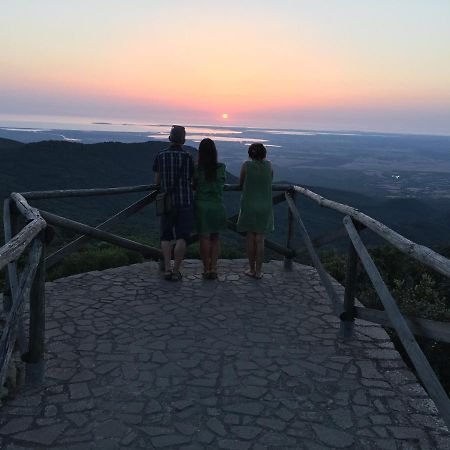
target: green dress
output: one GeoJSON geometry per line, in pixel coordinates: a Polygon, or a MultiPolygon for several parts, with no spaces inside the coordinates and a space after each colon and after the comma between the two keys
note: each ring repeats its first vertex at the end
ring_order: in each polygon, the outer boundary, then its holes
{"type": "Polygon", "coordinates": [[[225,165],[220,163],[217,167],[217,173],[216,180],[208,182],[205,178],[204,171],[196,167],[194,175],[195,191],[194,201],[195,211],[196,230],[198,234],[206,234],[217,233],[227,228],[226,210],[223,201],[223,188],[226,178],[225,165]]]}
{"type": "Polygon", "coordinates": [[[236,229],[240,232],[268,233],[274,230],[274,222],[272,202],[272,171],[270,161],[246,161],[246,172],[241,199],[241,203],[239,216],[236,229]]]}

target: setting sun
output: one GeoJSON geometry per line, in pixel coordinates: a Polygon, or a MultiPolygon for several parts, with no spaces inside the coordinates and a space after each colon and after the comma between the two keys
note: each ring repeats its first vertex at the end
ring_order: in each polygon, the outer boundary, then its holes
{"type": "Polygon", "coordinates": [[[223,113],[222,116],[223,119],[228,119],[228,113],[223,113]]]}

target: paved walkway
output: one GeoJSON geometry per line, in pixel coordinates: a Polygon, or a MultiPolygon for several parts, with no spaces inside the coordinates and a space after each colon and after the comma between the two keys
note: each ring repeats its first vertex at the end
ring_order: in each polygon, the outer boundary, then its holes
{"type": "Polygon", "coordinates": [[[206,449],[308,449],[341,448],[374,449],[450,448],[450,437],[433,404],[401,359],[382,328],[361,321],[357,322],[355,338],[347,343],[337,339],[339,321],[332,315],[315,269],[297,264],[293,272],[285,272],[278,261],[266,265],[266,277],[259,282],[242,275],[243,261],[222,261],[221,266],[223,274],[218,281],[201,281],[199,262],[190,260],[186,265],[184,282],[176,283],[161,281],[155,262],[73,276],[47,284],[48,321],[47,326],[48,354],[46,383],[41,388],[27,389],[0,410],[0,448],[5,449],[39,448],[76,449],[146,449],[155,448],[206,449]]]}

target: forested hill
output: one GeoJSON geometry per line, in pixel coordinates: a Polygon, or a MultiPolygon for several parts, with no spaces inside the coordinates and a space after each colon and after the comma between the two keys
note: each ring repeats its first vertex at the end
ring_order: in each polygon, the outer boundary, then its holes
{"type": "Polygon", "coordinates": [[[158,142],[151,142],[127,144],[116,142],[109,142],[94,144],[86,144],[63,141],[43,141],[24,144],[10,140],[0,139],[0,155],[1,163],[0,168],[1,178],[8,181],[1,185],[0,196],[5,197],[12,191],[21,191],[105,187],[148,184],[153,182],[152,164],[157,153],[168,146],[168,143],[158,142]]]}
{"type": "MultiPolygon", "coordinates": [[[[19,191],[105,187],[122,186],[153,183],[152,166],[156,153],[169,145],[165,142],[126,143],[112,142],[93,144],[85,144],[63,141],[44,141],[26,144],[6,139],[0,139],[0,199],[4,199],[13,191],[19,191]]],[[[317,187],[310,188],[328,198],[351,205],[380,220],[408,238],[427,245],[432,245],[450,242],[450,199],[394,199],[378,198],[362,195],[357,193],[317,187]]],[[[110,196],[78,199],[73,198],[38,202],[40,206],[81,221],[95,223],[130,203],[130,196],[110,196]]],[[[316,206],[309,201],[301,199],[300,208],[312,235],[318,235],[336,228],[342,219],[340,215],[316,206]]],[[[226,201],[231,215],[237,207],[239,194],[226,194],[226,201]]],[[[282,234],[285,211],[277,217],[278,233],[282,234]]],[[[236,182],[236,177],[228,173],[228,182],[236,182]]],[[[135,198],[143,195],[136,193],[135,198]]]]}

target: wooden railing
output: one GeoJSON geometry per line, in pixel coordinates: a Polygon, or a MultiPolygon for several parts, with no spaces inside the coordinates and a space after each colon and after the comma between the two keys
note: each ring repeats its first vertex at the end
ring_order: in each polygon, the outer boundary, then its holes
{"type": "MultiPolygon", "coordinates": [[[[303,187],[293,186],[292,190],[285,193],[289,209],[299,225],[299,230],[312,261],[317,270],[336,312],[341,320],[341,330],[343,337],[351,338],[355,318],[381,324],[395,329],[423,384],[438,408],[449,429],[450,427],[450,400],[414,337],[414,333],[450,343],[450,323],[407,317],[402,314],[359,235],[364,228],[371,230],[403,252],[450,278],[450,261],[432,250],[407,239],[378,221],[349,206],[326,199],[303,187]],[[324,207],[330,208],[346,215],[343,219],[344,228],[350,240],[347,261],[344,300],[342,301],[323,267],[298,211],[292,192],[301,194],[324,207]],[[355,297],[358,261],[358,256],[386,311],[377,310],[355,306],[355,297]]],[[[333,234],[337,238],[342,236],[342,229],[333,234]]],[[[321,239],[327,243],[331,240],[321,239]]]]}
{"type": "Polygon", "coordinates": [[[4,203],[4,223],[5,245],[0,248],[0,270],[7,266],[7,280],[3,306],[7,316],[0,340],[0,387],[4,384],[11,356],[17,339],[21,353],[31,362],[43,361],[45,312],[44,289],[45,272],[44,263],[44,251],[46,222],[35,208],[30,207],[24,198],[19,194],[14,193],[4,203]],[[26,349],[25,336],[22,319],[23,308],[28,301],[30,305],[30,323],[28,352],[26,349]],[[18,259],[28,251],[24,265],[19,274],[18,259]],[[26,225],[19,231],[19,221],[21,215],[26,225]]]}
{"type": "MultiPolygon", "coordinates": [[[[360,237],[362,231],[371,230],[406,254],[450,278],[450,261],[432,250],[412,242],[376,220],[349,206],[329,200],[301,186],[274,184],[272,190],[280,193],[273,197],[273,205],[286,201],[288,205],[288,222],[286,246],[266,238],[266,247],[284,256],[284,267],[288,270],[292,268],[292,261],[300,251],[293,246],[294,224],[298,225],[301,237],[336,313],[341,320],[341,335],[345,338],[351,338],[356,317],[395,329],[421,380],[439,409],[446,424],[450,427],[450,401],[415,339],[414,334],[450,343],[450,323],[405,316],[401,313],[360,237]],[[321,205],[334,210],[344,215],[342,228],[312,241],[295,204],[299,194],[321,205]],[[340,298],[330,276],[325,270],[315,249],[345,237],[349,239],[344,299],[340,298]],[[362,264],[384,306],[385,311],[355,306],[355,299],[358,259],[362,264]]],[[[21,351],[29,363],[42,364],[44,356],[45,310],[45,271],[78,249],[91,239],[103,241],[140,253],[144,256],[160,260],[162,256],[159,249],[121,237],[106,230],[146,207],[155,200],[159,187],[155,185],[111,188],[25,192],[21,194],[14,193],[4,202],[4,218],[5,244],[0,250],[0,270],[7,266],[7,281],[4,296],[4,308],[7,318],[0,342],[0,382],[3,384],[16,337],[21,351]],[[26,200],[114,195],[145,192],[146,195],[95,227],[90,226],[49,212],[31,207],[26,200]],[[50,224],[82,235],[48,256],[44,254],[45,246],[51,234],[50,224]],[[22,313],[27,300],[30,304],[30,317],[28,345],[26,347],[22,313]],[[18,275],[18,259],[27,252],[26,262],[18,275]],[[20,227],[21,217],[26,226],[20,227]]],[[[228,219],[228,228],[236,232],[237,214],[228,219]]],[[[239,185],[225,185],[225,191],[240,191],[239,185]]],[[[199,236],[192,236],[189,243],[195,242],[199,236]]]]}

